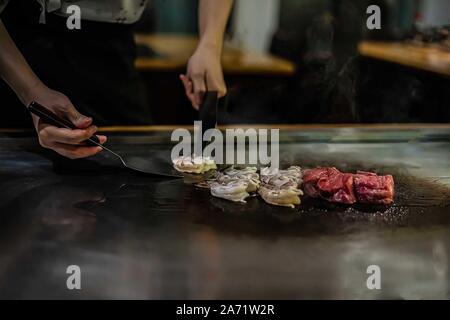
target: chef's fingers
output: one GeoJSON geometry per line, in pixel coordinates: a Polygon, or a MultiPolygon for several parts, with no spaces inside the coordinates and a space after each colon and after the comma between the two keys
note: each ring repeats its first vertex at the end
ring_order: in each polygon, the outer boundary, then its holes
{"type": "Polygon", "coordinates": [[[211,73],[207,73],[207,88],[211,91],[217,91],[218,93],[218,98],[220,98],[224,97],[227,93],[227,89],[223,76],[213,77],[212,78],[211,73]]]}
{"type": "Polygon", "coordinates": [[[62,110],[66,113],[66,117],[78,128],[81,129],[85,129],[91,126],[93,121],[92,118],[83,115],[79,113],[73,105],[70,102],[66,102],[68,103],[64,106],[64,110],[62,110]]]}
{"type": "Polygon", "coordinates": [[[219,89],[218,93],[218,97],[221,98],[225,96],[226,96],[227,92],[227,91],[226,87],[219,89]]]}
{"type": "Polygon", "coordinates": [[[193,87],[192,83],[186,75],[180,75],[180,79],[182,82],[185,89],[185,93],[194,108],[198,110],[198,105],[196,105],[195,96],[193,91],[193,87]]]}
{"type": "Polygon", "coordinates": [[[68,158],[73,159],[79,159],[88,157],[93,156],[97,154],[103,150],[103,148],[96,146],[91,147],[83,146],[77,146],[60,143],[56,142],[52,144],[51,149],[60,154],[68,158]]]}
{"type": "MultiPolygon", "coordinates": [[[[58,128],[53,126],[47,125],[43,125],[39,131],[39,136],[42,142],[58,142],[68,144],[75,145],[79,144],[88,139],[98,130],[96,126],[91,126],[85,130],[81,129],[74,129],[58,128]]],[[[43,145],[44,147],[47,145],[43,145]]]]}
{"type": "Polygon", "coordinates": [[[197,109],[198,109],[201,104],[203,100],[204,95],[206,91],[206,86],[205,79],[204,75],[200,74],[196,75],[194,75],[191,79],[193,86],[195,105],[197,109]]]}
{"type": "Polygon", "coordinates": [[[186,94],[189,99],[191,99],[193,96],[193,88],[192,83],[186,75],[181,74],[179,77],[183,84],[185,91],[186,94]]]}
{"type": "Polygon", "coordinates": [[[107,141],[107,137],[103,135],[97,135],[97,137],[102,145],[107,141]]]}

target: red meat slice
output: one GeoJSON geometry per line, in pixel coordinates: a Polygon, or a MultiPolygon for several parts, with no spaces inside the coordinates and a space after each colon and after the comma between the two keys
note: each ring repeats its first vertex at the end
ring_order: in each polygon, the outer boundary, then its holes
{"type": "Polygon", "coordinates": [[[374,173],[360,171],[356,174],[342,173],[334,167],[330,168],[319,168],[307,170],[304,173],[303,180],[305,193],[311,197],[316,198],[322,198],[328,201],[337,203],[352,204],[356,202],[371,204],[391,204],[394,200],[394,180],[392,175],[380,176],[374,173]]]}
{"type": "Polygon", "coordinates": [[[342,173],[334,167],[332,168],[319,168],[307,170],[304,173],[303,180],[305,193],[311,197],[316,198],[322,198],[328,201],[332,202],[348,204],[352,204],[356,202],[356,198],[353,189],[353,174],[342,173]]]}
{"type": "Polygon", "coordinates": [[[392,175],[380,176],[373,173],[358,171],[358,173],[354,175],[354,183],[355,191],[358,202],[372,204],[391,204],[394,200],[394,180],[392,175]]]}

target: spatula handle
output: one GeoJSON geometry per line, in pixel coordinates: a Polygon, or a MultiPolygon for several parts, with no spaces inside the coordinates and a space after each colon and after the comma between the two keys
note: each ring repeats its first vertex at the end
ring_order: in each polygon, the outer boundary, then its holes
{"type": "MultiPolygon", "coordinates": [[[[71,122],[60,117],[45,107],[36,102],[31,102],[28,108],[29,111],[42,119],[47,123],[60,128],[77,129],[77,127],[71,122]]],[[[100,141],[97,136],[93,135],[87,142],[88,144],[90,139],[97,143],[95,144],[100,144],[100,141]]]]}

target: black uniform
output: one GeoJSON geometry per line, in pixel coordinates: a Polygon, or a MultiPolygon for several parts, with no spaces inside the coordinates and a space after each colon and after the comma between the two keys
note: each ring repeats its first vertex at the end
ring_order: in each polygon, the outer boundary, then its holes
{"type": "MultiPolygon", "coordinates": [[[[49,87],[67,95],[80,113],[93,117],[96,125],[142,125],[151,123],[150,112],[143,85],[135,68],[136,48],[133,35],[133,25],[87,21],[83,20],[81,30],[69,30],[66,25],[66,18],[53,14],[46,14],[46,24],[38,24],[41,13],[41,7],[36,1],[24,0],[13,0],[7,5],[0,17],[14,41],[38,77],[49,87]]],[[[31,125],[30,116],[13,92],[4,82],[0,81],[0,94],[2,111],[6,116],[0,118],[0,127],[31,125]]]]}

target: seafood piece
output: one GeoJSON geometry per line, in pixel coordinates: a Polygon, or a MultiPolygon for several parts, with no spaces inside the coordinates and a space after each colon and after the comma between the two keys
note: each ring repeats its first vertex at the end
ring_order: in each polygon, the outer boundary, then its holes
{"type": "Polygon", "coordinates": [[[224,171],[225,173],[226,174],[230,176],[236,176],[253,174],[257,174],[257,168],[255,167],[246,167],[242,169],[237,169],[233,167],[232,167],[230,168],[229,168],[224,171]]]}
{"type": "Polygon", "coordinates": [[[213,196],[237,202],[245,202],[244,200],[249,196],[251,192],[256,192],[259,187],[259,176],[256,172],[257,168],[248,167],[240,170],[232,168],[228,169],[223,173],[219,172],[216,173],[214,180],[208,181],[202,185],[197,185],[200,187],[207,185],[210,189],[213,196]]]}
{"type": "Polygon", "coordinates": [[[227,183],[220,183],[216,181],[210,181],[209,184],[212,195],[216,197],[236,202],[245,202],[245,199],[250,195],[247,191],[248,184],[244,181],[240,180],[234,180],[236,181],[231,181],[227,183]]]}
{"type": "Polygon", "coordinates": [[[237,169],[231,168],[226,170],[224,174],[219,173],[216,178],[218,182],[225,183],[232,181],[240,180],[244,181],[248,184],[247,191],[248,193],[255,192],[258,190],[260,184],[259,175],[256,171],[257,171],[257,167],[249,167],[242,169],[237,169]]]}
{"type": "Polygon", "coordinates": [[[256,172],[258,168],[248,167],[240,170],[232,168],[225,170],[225,173],[217,173],[214,180],[208,182],[212,195],[218,197],[237,202],[245,202],[244,200],[250,195],[249,193],[257,191],[260,185],[259,176],[256,172]]]}
{"type": "Polygon", "coordinates": [[[214,160],[209,157],[193,157],[188,156],[184,157],[180,157],[173,160],[173,164],[175,169],[180,172],[185,173],[189,173],[202,174],[209,171],[217,168],[214,160]]]}
{"type": "Polygon", "coordinates": [[[222,184],[226,184],[235,181],[242,181],[247,183],[247,192],[251,193],[257,191],[260,185],[259,176],[230,176],[225,174],[219,173],[218,173],[215,180],[216,181],[222,184]]]}
{"type": "Polygon", "coordinates": [[[300,196],[304,194],[300,189],[289,187],[282,189],[277,188],[273,186],[263,184],[259,189],[258,192],[265,202],[273,205],[290,207],[291,208],[295,208],[295,205],[299,205],[301,203],[300,196]]]}
{"type": "Polygon", "coordinates": [[[296,166],[292,166],[285,170],[282,170],[266,168],[261,169],[261,182],[265,184],[272,185],[279,188],[285,188],[290,187],[299,188],[302,183],[302,172],[300,167],[296,166]]]}
{"type": "Polygon", "coordinates": [[[299,189],[302,182],[302,172],[300,167],[293,166],[285,170],[282,170],[266,168],[261,169],[261,185],[258,191],[260,195],[267,203],[280,206],[284,206],[293,208],[301,203],[300,197],[304,193],[299,189]]]}

